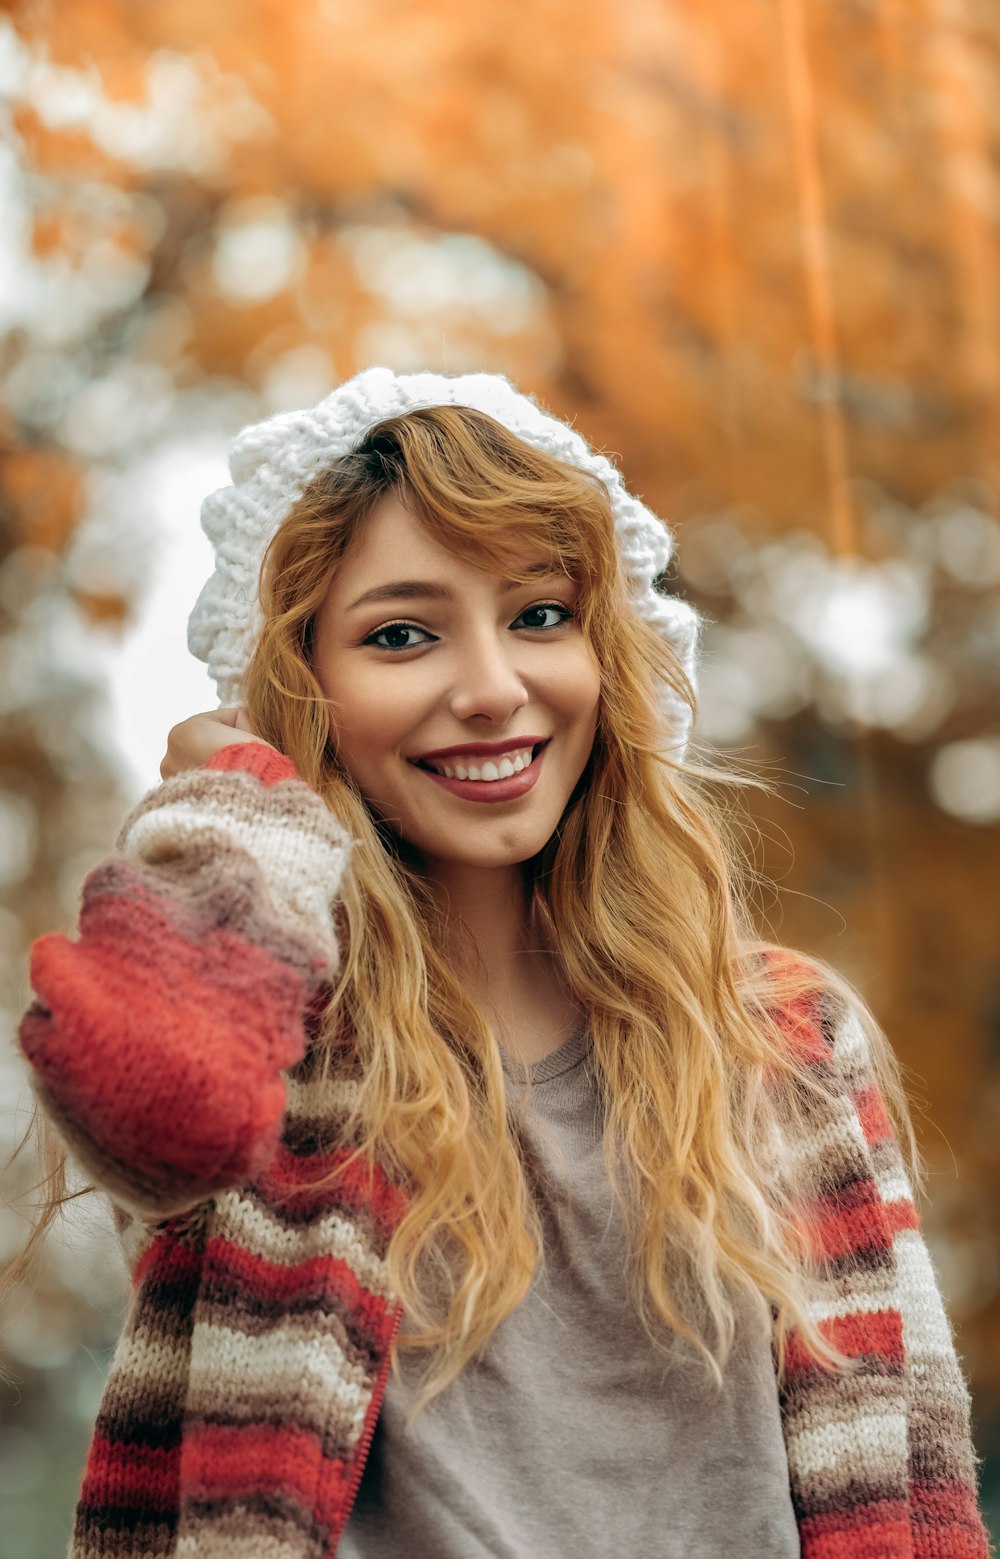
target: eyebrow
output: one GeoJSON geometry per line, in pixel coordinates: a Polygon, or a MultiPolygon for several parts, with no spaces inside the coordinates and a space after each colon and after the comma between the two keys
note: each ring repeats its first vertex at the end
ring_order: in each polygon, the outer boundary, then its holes
{"type": "MultiPolygon", "coordinates": [[[[439,583],[422,580],[401,580],[377,586],[365,592],[351,603],[345,610],[350,611],[367,604],[396,600],[444,600],[453,598],[454,591],[439,583]]],[[[529,572],[531,579],[538,577],[550,577],[562,571],[546,562],[542,562],[531,567],[529,572]]],[[[530,581],[508,581],[504,584],[502,593],[507,594],[530,581]]]]}

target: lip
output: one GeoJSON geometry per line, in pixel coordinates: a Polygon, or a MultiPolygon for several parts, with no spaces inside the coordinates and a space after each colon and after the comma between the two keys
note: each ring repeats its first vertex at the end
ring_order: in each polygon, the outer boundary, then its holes
{"type": "Polygon", "coordinates": [[[507,753],[529,747],[533,748],[539,744],[550,739],[539,735],[518,736],[496,743],[474,743],[428,751],[409,761],[414,762],[424,762],[435,759],[446,759],[452,757],[489,758],[502,756],[507,753]]]}
{"type": "Polygon", "coordinates": [[[459,798],[475,802],[494,803],[515,800],[530,792],[538,781],[548,742],[546,742],[526,768],[508,778],[492,781],[482,781],[462,780],[441,775],[428,768],[424,768],[415,760],[409,760],[418,772],[459,798]]]}

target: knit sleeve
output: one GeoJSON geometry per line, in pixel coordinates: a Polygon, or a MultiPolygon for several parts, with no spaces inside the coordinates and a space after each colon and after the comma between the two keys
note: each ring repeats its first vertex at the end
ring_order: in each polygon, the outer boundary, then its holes
{"type": "Polygon", "coordinates": [[[896,1559],[988,1559],[990,1546],[979,1510],[969,1396],[899,1145],[875,1073],[868,1035],[857,1008],[829,993],[818,992],[798,1005],[790,1026],[832,1084],[830,1105],[814,1115],[810,1134],[796,1152],[797,1208],[811,1249],[812,1317],[838,1348],[854,1360],[854,1373],[824,1371],[792,1333],[781,1395],[791,1490],[799,1524],[804,1559],[827,1559],[832,1553],[877,1552],[896,1559]]]}
{"type": "Polygon", "coordinates": [[[278,1143],[287,1098],[282,1073],[305,1054],[308,1011],[321,1001],[340,965],[334,917],[339,887],[354,844],[319,795],[300,779],[290,761],[261,742],[231,744],[201,768],[181,773],[147,793],[124,821],[112,856],[98,864],[84,880],[77,940],[53,932],[36,939],[30,954],[31,1003],[21,1020],[16,1041],[29,1066],[33,1091],[75,1161],[116,1206],[142,1221],[170,1217],[248,1179],[268,1162],[278,1143]]]}
{"type": "Polygon", "coordinates": [[[925,1241],[899,1144],[875,1077],[867,1035],[857,1013],[849,1006],[842,1014],[834,1035],[834,1060],[855,1109],[858,1150],[875,1193],[877,1214],[887,1233],[894,1263],[896,1301],[900,1318],[906,1411],[909,1518],[914,1559],[986,1559],[991,1548],[979,1510],[977,1494],[977,1460],[972,1442],[970,1398],[931,1257],[925,1241]]]}

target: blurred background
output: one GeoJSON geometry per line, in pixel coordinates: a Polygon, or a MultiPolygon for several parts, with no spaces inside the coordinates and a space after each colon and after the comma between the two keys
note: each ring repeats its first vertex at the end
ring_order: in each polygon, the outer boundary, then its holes
{"type": "MultiPolygon", "coordinates": [[[[5,1158],[26,1130],[31,1094],[11,1036],[29,996],[25,957],[34,936],[75,925],[80,884],[141,792],[156,784],[169,726],[218,700],[185,644],[186,618],[211,562],[197,519],[202,496],[225,483],[228,440],[247,421],[314,401],[363,366],[503,371],[614,457],[632,489],[677,528],[678,560],[669,582],[708,615],[700,735],[705,746],[774,784],[748,804],[746,840],[760,874],[761,930],[832,960],[868,998],[904,1062],[930,1179],[924,1221],[973,1388],[987,1517],[1000,1535],[1000,916],[1000,12],[994,0],[577,0],[534,3],[372,0],[58,0],[0,14],[0,1006],[0,1151],[5,1158]]],[[[56,1226],[37,1276],[0,1313],[0,1348],[17,1385],[0,1385],[0,1555],[45,1559],[62,1553],[127,1285],[109,1218],[89,1195],[56,1226]]],[[[2,1187],[0,1250],[10,1256],[27,1238],[37,1173],[22,1153],[2,1187]]]]}

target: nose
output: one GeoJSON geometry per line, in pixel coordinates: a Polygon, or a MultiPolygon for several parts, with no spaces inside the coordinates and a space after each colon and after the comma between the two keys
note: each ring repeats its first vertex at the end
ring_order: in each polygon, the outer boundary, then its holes
{"type": "Polygon", "coordinates": [[[450,700],[451,709],[457,720],[464,721],[481,716],[499,725],[506,724],[512,713],[527,702],[529,695],[521,674],[517,668],[511,647],[500,642],[495,633],[488,630],[463,642],[458,652],[458,668],[450,700]]]}

